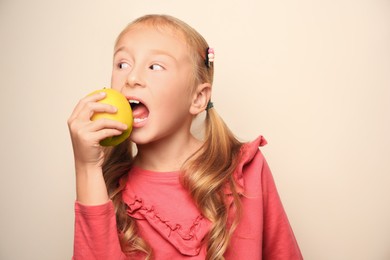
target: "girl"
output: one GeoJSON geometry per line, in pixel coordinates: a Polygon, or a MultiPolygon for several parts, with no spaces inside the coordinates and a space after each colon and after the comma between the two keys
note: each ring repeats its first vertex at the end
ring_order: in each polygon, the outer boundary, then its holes
{"type": "Polygon", "coordinates": [[[68,121],[73,146],[76,172],[76,185],[74,259],[290,259],[303,259],[277,193],[269,168],[258,147],[267,143],[262,137],[250,143],[242,143],[237,140],[218,116],[210,101],[214,67],[213,52],[201,35],[188,25],[178,19],[164,15],[149,15],[140,18],[128,25],[118,37],[115,47],[111,87],[122,92],[133,106],[133,130],[128,141],[109,149],[104,149],[98,144],[104,138],[122,133],[127,127],[118,122],[107,120],[90,121],[91,116],[96,112],[116,113],[115,107],[96,102],[104,98],[104,92],[83,98],[75,108],[68,121]],[[200,141],[192,135],[190,130],[193,119],[206,110],[205,137],[200,141]],[[137,152],[132,152],[135,143],[137,152]]]}

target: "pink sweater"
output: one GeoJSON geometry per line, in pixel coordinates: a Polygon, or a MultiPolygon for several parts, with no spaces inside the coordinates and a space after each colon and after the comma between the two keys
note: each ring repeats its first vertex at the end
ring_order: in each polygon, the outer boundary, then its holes
{"type": "MultiPolygon", "coordinates": [[[[128,214],[134,218],[139,228],[139,235],[147,241],[154,251],[155,259],[205,259],[206,249],[202,241],[210,227],[210,222],[201,215],[188,194],[179,183],[179,172],[157,173],[134,167],[129,173],[127,184],[122,196],[124,201],[128,206],[128,214]]],[[[229,260],[234,259],[242,260],[269,259],[275,260],[284,259],[288,260],[303,259],[276,189],[270,170],[263,156],[258,147],[266,144],[264,138],[260,137],[254,141],[246,144],[242,148],[242,160],[235,173],[236,178],[242,197],[242,218],[232,237],[229,248],[225,254],[225,259],[229,260]]],[[[129,259],[121,252],[116,226],[115,214],[113,205],[111,201],[105,204],[96,206],[88,206],[75,202],[75,223],[74,260],[91,259],[129,259]]],[[[230,190],[226,189],[226,193],[229,199],[230,190]]],[[[132,259],[145,259],[141,256],[132,259]]]]}

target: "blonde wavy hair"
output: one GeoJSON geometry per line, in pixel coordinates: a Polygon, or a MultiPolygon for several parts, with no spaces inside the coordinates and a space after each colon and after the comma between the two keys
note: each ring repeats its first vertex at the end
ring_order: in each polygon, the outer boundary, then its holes
{"type": "MultiPolygon", "coordinates": [[[[203,242],[207,244],[207,252],[206,259],[223,259],[229,244],[230,238],[239,220],[240,206],[240,196],[236,191],[235,187],[234,172],[240,159],[240,150],[242,143],[237,140],[213,108],[206,111],[204,141],[202,147],[187,160],[182,167],[182,176],[181,180],[183,187],[187,189],[201,213],[212,223],[211,229],[203,242]],[[227,185],[232,192],[233,201],[232,208],[235,212],[233,221],[229,220],[229,207],[225,191],[227,185]]],[[[144,253],[147,259],[153,259],[153,252],[150,246],[138,235],[136,222],[126,212],[127,206],[122,199],[122,191],[125,187],[127,174],[131,168],[134,157],[133,144],[129,141],[121,144],[116,147],[107,149],[103,166],[103,171],[108,193],[115,207],[118,231],[123,252],[130,256],[139,253],[144,253]]],[[[166,15],[146,15],[132,22],[119,34],[117,41],[130,29],[136,26],[151,26],[160,30],[167,30],[180,34],[185,40],[193,60],[194,66],[194,90],[196,85],[207,82],[213,84],[214,65],[206,66],[205,61],[208,45],[204,38],[194,29],[179,19],[166,15]]]]}

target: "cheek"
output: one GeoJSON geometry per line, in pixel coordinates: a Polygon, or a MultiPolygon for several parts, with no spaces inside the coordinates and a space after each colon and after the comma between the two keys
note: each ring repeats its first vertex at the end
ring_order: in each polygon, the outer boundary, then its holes
{"type": "Polygon", "coordinates": [[[156,104],[160,111],[162,108],[165,112],[168,111],[169,113],[181,111],[188,110],[189,104],[191,103],[189,97],[188,93],[180,86],[175,86],[171,85],[172,88],[168,88],[162,89],[154,93],[158,98],[155,100],[159,103],[158,104],[156,104]]]}
{"type": "Polygon", "coordinates": [[[167,99],[168,99],[175,104],[181,104],[179,105],[188,104],[191,94],[191,90],[189,85],[182,81],[175,81],[177,82],[172,82],[169,87],[169,88],[164,89],[162,95],[167,99]]]}
{"type": "Polygon", "coordinates": [[[111,88],[119,90],[124,85],[125,79],[124,77],[117,73],[113,72],[112,71],[111,80],[111,88]]]}

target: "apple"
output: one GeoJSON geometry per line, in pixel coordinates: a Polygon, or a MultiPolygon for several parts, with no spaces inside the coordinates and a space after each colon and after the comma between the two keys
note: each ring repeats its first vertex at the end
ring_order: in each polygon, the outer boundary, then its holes
{"type": "Polygon", "coordinates": [[[118,136],[114,136],[106,138],[100,141],[100,145],[105,146],[115,146],[121,143],[127,139],[130,135],[132,130],[133,120],[132,110],[129,102],[123,94],[116,90],[109,88],[105,88],[103,89],[94,91],[88,95],[90,95],[101,92],[106,92],[106,97],[98,102],[102,103],[109,104],[117,108],[117,112],[113,114],[109,113],[98,112],[93,114],[91,118],[92,121],[97,120],[103,118],[114,120],[121,122],[127,125],[129,127],[122,134],[118,136]]]}

